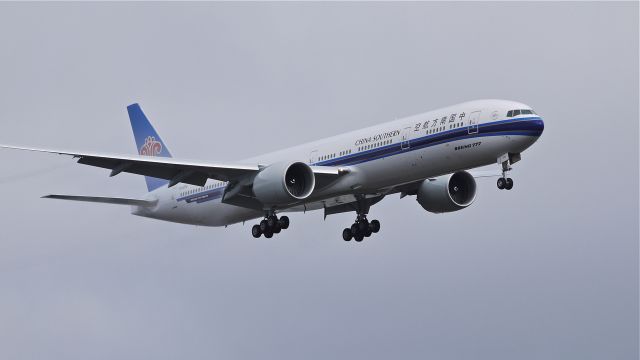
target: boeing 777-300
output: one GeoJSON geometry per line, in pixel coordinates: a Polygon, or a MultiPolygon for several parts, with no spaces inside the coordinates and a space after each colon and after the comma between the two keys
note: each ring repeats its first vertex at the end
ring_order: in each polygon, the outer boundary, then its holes
{"type": "Polygon", "coordinates": [[[139,155],[122,155],[53,150],[0,145],[4,148],[54,153],[71,156],[79,163],[109,169],[112,177],[124,172],[145,176],[148,192],[138,199],[67,195],[47,195],[46,198],[126,205],[132,206],[132,214],[171,222],[207,226],[225,226],[254,219],[263,219],[251,229],[253,237],[270,237],[289,227],[289,218],[281,213],[320,210],[326,215],[355,211],[356,221],[342,231],[344,241],[361,241],[380,230],[380,221],[367,219],[370,207],[390,194],[413,195],[425,210],[432,213],[444,213],[464,209],[473,203],[476,196],[476,177],[483,173],[474,173],[472,169],[496,163],[497,188],[510,190],[514,182],[508,175],[512,165],[521,159],[521,153],[538,140],[544,129],[543,120],[529,106],[518,102],[502,100],[476,100],[436,110],[239,161],[230,163],[173,159],[167,147],[149,121],[138,104],[132,104],[127,108],[139,155]]]}

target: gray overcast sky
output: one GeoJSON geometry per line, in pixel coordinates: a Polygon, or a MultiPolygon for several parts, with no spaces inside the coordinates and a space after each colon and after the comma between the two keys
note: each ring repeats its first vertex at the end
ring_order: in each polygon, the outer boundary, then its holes
{"type": "Polygon", "coordinates": [[[208,160],[234,160],[472,99],[504,97],[529,104],[545,118],[546,131],[514,169],[515,188],[510,192],[498,191],[493,180],[481,180],[477,202],[467,210],[445,215],[428,214],[411,198],[389,198],[373,208],[370,217],[382,220],[382,233],[360,244],[342,242],[339,232],[354,220],[352,214],[331,216],[324,222],[320,212],[293,215],[291,228],[272,240],[250,238],[249,227],[203,228],[165,223],[130,216],[127,208],[42,200],[38,196],[50,193],[139,196],[146,190],[143,179],[129,174],[110,179],[107,171],[74,164],[68,157],[0,151],[0,359],[265,359],[330,359],[638,359],[638,2],[621,3],[348,3],[34,4],[0,3],[0,142],[46,147],[132,153],[136,151],[124,106],[139,101],[175,156],[208,160]]]}

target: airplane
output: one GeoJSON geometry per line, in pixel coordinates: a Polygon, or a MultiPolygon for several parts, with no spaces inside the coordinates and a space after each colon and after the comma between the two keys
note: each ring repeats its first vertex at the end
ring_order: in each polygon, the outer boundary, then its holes
{"type": "Polygon", "coordinates": [[[513,164],[521,160],[521,153],[538,140],[544,129],[543,119],[529,106],[515,101],[499,100],[475,100],[404,118],[235,162],[216,162],[174,159],[137,102],[127,108],[139,155],[121,155],[67,151],[0,145],[1,148],[69,155],[79,163],[109,169],[111,178],[123,172],[145,176],[148,192],[139,199],[68,195],[48,195],[43,198],[125,205],[131,206],[131,213],[138,216],[185,224],[220,227],[256,219],[262,220],[251,228],[252,236],[270,238],[290,226],[290,220],[284,213],[323,210],[324,216],[355,211],[356,218],[353,224],[342,231],[342,240],[360,242],[380,230],[380,221],[367,219],[370,208],[388,195],[413,196],[426,212],[445,213],[464,209],[474,202],[477,188],[475,177],[496,176],[498,189],[512,190],[514,180],[507,176],[513,164]],[[496,163],[496,172],[486,175],[473,169],[496,163]]]}

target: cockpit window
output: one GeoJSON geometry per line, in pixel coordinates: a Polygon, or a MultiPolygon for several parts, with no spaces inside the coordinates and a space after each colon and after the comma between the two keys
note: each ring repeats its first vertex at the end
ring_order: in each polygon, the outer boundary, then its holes
{"type": "Polygon", "coordinates": [[[520,115],[531,114],[536,114],[533,110],[529,109],[521,109],[523,110],[517,109],[519,110],[512,110],[508,111],[507,116],[508,117],[512,117],[520,115]]]}

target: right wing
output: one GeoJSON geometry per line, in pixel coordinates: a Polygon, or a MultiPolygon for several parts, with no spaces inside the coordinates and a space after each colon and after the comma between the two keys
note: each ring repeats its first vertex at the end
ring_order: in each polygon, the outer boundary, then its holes
{"type": "Polygon", "coordinates": [[[134,155],[124,155],[89,153],[20,147],[7,145],[0,145],[1,148],[50,153],[71,156],[78,159],[78,163],[104,168],[112,170],[110,176],[114,176],[123,172],[165,179],[170,181],[169,187],[181,182],[199,186],[203,186],[209,178],[224,181],[232,181],[258,172],[261,167],[254,165],[210,163],[194,161],[188,161],[176,159],[134,155]]]}
{"type": "MultiPolygon", "coordinates": [[[[169,180],[169,188],[179,183],[185,183],[203,187],[208,179],[220,180],[229,182],[223,198],[223,202],[249,208],[262,208],[261,204],[255,199],[251,188],[254,175],[266,166],[259,165],[211,163],[176,159],[172,158],[134,155],[119,155],[78,152],[21,147],[6,145],[0,145],[1,148],[50,153],[71,156],[78,159],[78,163],[104,168],[112,170],[110,176],[125,172],[169,180]]],[[[321,166],[310,166],[317,180],[318,189],[335,181],[340,176],[348,173],[350,169],[344,168],[321,166]]],[[[88,199],[73,198],[64,198],[70,200],[92,201],[88,199]]],[[[56,195],[51,198],[63,198],[56,195]]]]}
{"type": "Polygon", "coordinates": [[[86,196],[59,195],[46,195],[41,198],[67,200],[87,202],[100,203],[112,204],[121,205],[128,205],[144,207],[152,207],[157,204],[157,200],[141,200],[137,199],[117,198],[87,196],[86,196]]]}

